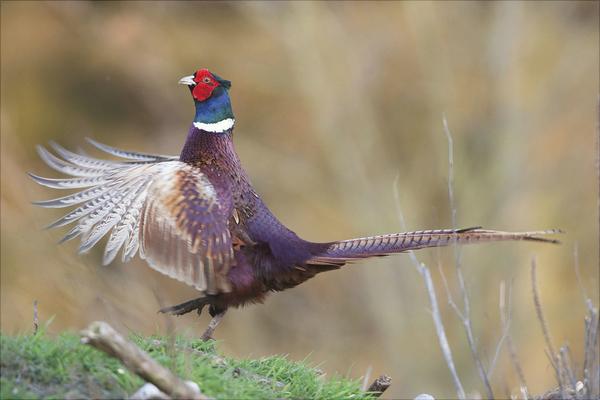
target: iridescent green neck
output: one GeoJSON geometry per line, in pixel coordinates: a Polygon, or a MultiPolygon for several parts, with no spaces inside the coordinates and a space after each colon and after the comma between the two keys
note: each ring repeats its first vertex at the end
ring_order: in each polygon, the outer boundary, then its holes
{"type": "Polygon", "coordinates": [[[230,99],[227,90],[221,86],[219,86],[214,91],[210,97],[206,100],[201,102],[195,100],[196,111],[194,121],[195,123],[212,124],[228,119],[234,119],[234,115],[232,109],[230,99]]]}

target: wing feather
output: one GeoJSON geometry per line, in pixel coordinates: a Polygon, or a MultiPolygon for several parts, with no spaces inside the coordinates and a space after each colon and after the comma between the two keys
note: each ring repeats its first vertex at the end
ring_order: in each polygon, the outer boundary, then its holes
{"type": "MultiPolygon", "coordinates": [[[[146,185],[141,185],[135,194],[128,209],[126,209],[120,221],[115,226],[110,235],[106,245],[103,257],[103,265],[108,265],[113,261],[119,251],[130,238],[134,234],[137,238],[137,232],[134,230],[136,226],[136,222],[139,217],[141,209],[145,200],[146,192],[147,188],[146,185]]],[[[125,254],[125,247],[123,251],[125,254]]]]}
{"type": "Polygon", "coordinates": [[[74,153],[64,148],[58,144],[54,142],[50,142],[50,145],[58,155],[59,155],[66,161],[81,167],[87,168],[100,169],[110,169],[115,167],[118,163],[114,161],[98,159],[80,154],[74,153]]]}
{"type": "Polygon", "coordinates": [[[141,179],[133,183],[127,191],[122,193],[120,197],[111,199],[112,207],[106,209],[107,210],[99,221],[90,223],[94,227],[90,227],[83,239],[79,249],[80,253],[86,252],[96,244],[116,225],[117,225],[123,216],[127,211],[130,204],[138,193],[139,189],[147,185],[150,180],[146,177],[145,179],[141,179]]]}
{"type": "Polygon", "coordinates": [[[178,157],[163,155],[158,155],[143,153],[138,152],[126,151],[104,144],[98,142],[90,138],[86,138],[87,141],[95,147],[100,150],[111,155],[122,158],[139,161],[151,161],[170,160],[174,160],[178,159],[178,157]]]}
{"type": "Polygon", "coordinates": [[[177,279],[193,283],[195,287],[210,294],[229,291],[229,283],[226,276],[233,258],[233,251],[229,230],[227,224],[229,210],[224,209],[212,185],[204,175],[200,174],[190,165],[176,170],[165,170],[161,175],[156,177],[150,186],[141,221],[141,255],[154,268],[177,279]],[[223,238],[216,244],[216,238],[223,238]]]}
{"type": "Polygon", "coordinates": [[[56,189],[83,189],[65,196],[34,203],[40,206],[50,208],[77,207],[47,227],[51,228],[75,223],[61,242],[81,237],[80,254],[89,251],[103,238],[108,236],[103,257],[103,265],[111,263],[121,249],[123,262],[129,261],[139,252],[151,267],[169,276],[194,286],[199,290],[212,294],[230,290],[227,274],[233,259],[233,250],[227,222],[231,211],[223,206],[209,180],[196,168],[179,161],[177,157],[125,151],[88,139],[93,146],[110,155],[124,160],[116,161],[99,159],[82,152],[74,153],[55,143],[50,143],[57,156],[39,145],[37,150],[41,158],[52,168],[71,177],[56,179],[30,174],[31,178],[40,185],[56,189]]]}
{"type": "Polygon", "coordinates": [[[47,165],[57,171],[68,175],[80,177],[95,177],[103,175],[105,171],[101,169],[95,169],[87,167],[80,167],[64,161],[57,157],[42,146],[37,145],[36,148],[39,156],[47,165]]]}
{"type": "Polygon", "coordinates": [[[107,182],[107,178],[102,176],[94,177],[87,177],[73,178],[61,179],[47,178],[41,177],[31,173],[28,173],[30,177],[39,184],[51,188],[60,189],[64,189],[83,188],[101,185],[107,182]]]}
{"type": "Polygon", "coordinates": [[[82,234],[82,242],[79,250],[80,254],[86,252],[91,247],[85,243],[89,242],[90,236],[95,225],[99,223],[113,210],[124,195],[124,192],[115,192],[110,194],[108,200],[104,202],[87,215],[79,220],[78,224],[61,240],[61,243],[65,241],[70,240],[82,234]]]}
{"type": "Polygon", "coordinates": [[[83,217],[88,215],[109,200],[111,196],[111,193],[105,193],[97,197],[93,198],[82,205],[50,224],[46,228],[48,229],[63,226],[76,221],[83,217]]]}
{"type": "Polygon", "coordinates": [[[48,200],[40,201],[36,201],[32,204],[39,206],[47,208],[58,208],[67,207],[85,202],[98,197],[108,192],[112,188],[108,186],[97,186],[99,187],[94,187],[62,197],[48,200]]]}

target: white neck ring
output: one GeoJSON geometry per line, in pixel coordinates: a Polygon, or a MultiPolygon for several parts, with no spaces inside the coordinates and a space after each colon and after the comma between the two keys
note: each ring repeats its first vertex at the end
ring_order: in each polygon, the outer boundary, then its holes
{"type": "Polygon", "coordinates": [[[208,132],[215,133],[221,133],[229,130],[233,128],[235,121],[233,118],[229,118],[213,123],[193,122],[193,124],[197,129],[208,132]]]}

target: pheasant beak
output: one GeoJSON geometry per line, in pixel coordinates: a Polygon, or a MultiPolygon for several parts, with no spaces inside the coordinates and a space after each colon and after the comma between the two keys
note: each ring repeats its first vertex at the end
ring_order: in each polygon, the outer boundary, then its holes
{"type": "Polygon", "coordinates": [[[192,86],[196,85],[196,82],[194,80],[194,75],[189,75],[191,76],[186,76],[180,79],[178,83],[184,85],[188,86],[192,86]]]}

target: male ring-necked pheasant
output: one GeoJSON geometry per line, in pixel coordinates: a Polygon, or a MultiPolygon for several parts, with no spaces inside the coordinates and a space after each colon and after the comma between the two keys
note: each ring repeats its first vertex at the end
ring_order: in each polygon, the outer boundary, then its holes
{"type": "Polygon", "coordinates": [[[350,261],[429,247],[506,240],[555,241],[538,236],[555,231],[543,231],[514,233],[474,228],[456,230],[448,229],[398,233],[323,243],[306,241],[284,226],[270,211],[253,188],[234,149],[232,134],[235,122],[228,92],[232,83],[203,68],[183,78],[178,82],[189,87],[195,104],[196,112],[180,156],[164,156],[125,151],[89,140],[98,149],[122,160],[116,161],[93,158],[85,154],[74,153],[52,143],[56,155],[38,146],[39,155],[52,168],[73,178],[52,179],[31,175],[37,183],[54,189],[84,189],[64,197],[34,203],[44,208],[78,206],[49,227],[57,227],[75,223],[62,242],[81,236],[80,253],[86,252],[108,235],[103,261],[105,265],[111,263],[121,249],[123,262],[129,261],[138,252],[152,268],[196,288],[200,297],[160,311],[181,315],[208,306],[213,319],[203,337],[210,336],[228,308],[250,303],[262,302],[268,293],[293,287],[322,272],[339,268],[350,261]]]}

